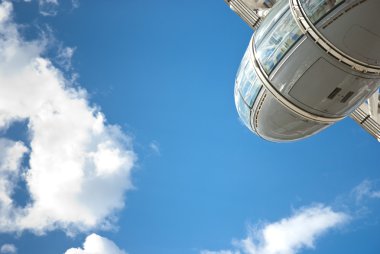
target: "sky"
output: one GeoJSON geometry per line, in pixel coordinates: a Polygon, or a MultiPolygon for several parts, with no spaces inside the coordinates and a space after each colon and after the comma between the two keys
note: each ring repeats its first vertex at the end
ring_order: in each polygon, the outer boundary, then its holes
{"type": "Polygon", "coordinates": [[[304,254],[356,253],[377,254],[380,249],[380,175],[378,163],[379,143],[349,119],[345,119],[320,133],[302,141],[281,144],[264,141],[252,133],[240,122],[235,108],[233,96],[235,74],[253,32],[220,0],[173,1],[86,0],[2,0],[0,6],[0,252],[24,254],[36,253],[87,254],[304,254]]]}

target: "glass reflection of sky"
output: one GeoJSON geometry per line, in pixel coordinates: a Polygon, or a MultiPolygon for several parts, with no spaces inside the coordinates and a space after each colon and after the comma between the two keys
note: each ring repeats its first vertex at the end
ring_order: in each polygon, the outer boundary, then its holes
{"type": "Polygon", "coordinates": [[[345,1],[343,0],[312,0],[314,1],[308,0],[301,0],[301,4],[303,8],[311,22],[315,24],[317,22],[330,12],[337,6],[341,3],[345,1]]]}
{"type": "Polygon", "coordinates": [[[275,24],[269,27],[268,26],[259,28],[259,32],[262,29],[268,29],[260,33],[267,35],[256,45],[257,56],[265,72],[269,75],[274,68],[282,59],[285,55],[290,49],[298,40],[302,36],[302,32],[297,25],[289,9],[280,18],[275,24]]]}
{"type": "Polygon", "coordinates": [[[250,112],[256,98],[262,86],[262,84],[255,71],[253,67],[253,64],[250,59],[249,48],[246,51],[241,63],[236,77],[235,90],[235,101],[236,107],[240,117],[243,122],[248,128],[252,129],[250,125],[250,112]]]}

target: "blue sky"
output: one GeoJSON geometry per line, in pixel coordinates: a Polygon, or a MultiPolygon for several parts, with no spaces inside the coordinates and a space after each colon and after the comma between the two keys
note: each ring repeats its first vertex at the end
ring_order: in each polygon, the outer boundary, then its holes
{"type": "Polygon", "coordinates": [[[380,248],[380,175],[378,163],[379,144],[350,119],[346,119],[317,135],[299,142],[282,144],[270,143],[255,136],[239,121],[233,98],[235,74],[252,32],[221,0],[199,1],[132,1],[118,0],[74,1],[2,1],[0,12],[0,134],[0,176],[0,253],[59,253],[198,254],[232,254],[359,253],[376,254],[380,248]]]}

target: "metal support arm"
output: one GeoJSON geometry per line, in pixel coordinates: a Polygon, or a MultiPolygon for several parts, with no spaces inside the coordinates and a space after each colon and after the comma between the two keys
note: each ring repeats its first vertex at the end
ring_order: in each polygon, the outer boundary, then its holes
{"type": "Polygon", "coordinates": [[[370,134],[376,138],[380,143],[380,94],[378,90],[368,99],[367,103],[364,103],[353,112],[350,116],[352,118],[363,128],[370,134]]]}
{"type": "Polygon", "coordinates": [[[233,11],[237,14],[254,30],[256,30],[260,24],[262,19],[258,13],[259,8],[254,8],[256,7],[260,7],[255,3],[245,0],[225,0],[225,1],[233,11]]]}

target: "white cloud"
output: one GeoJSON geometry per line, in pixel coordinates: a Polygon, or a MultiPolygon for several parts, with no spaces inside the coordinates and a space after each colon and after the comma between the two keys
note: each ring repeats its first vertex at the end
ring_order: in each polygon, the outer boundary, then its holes
{"type": "Polygon", "coordinates": [[[2,245],[0,249],[0,253],[9,254],[13,254],[17,253],[17,248],[12,244],[5,244],[3,245],[2,245]]]}
{"type": "Polygon", "coordinates": [[[149,145],[150,148],[155,154],[160,155],[160,147],[158,142],[156,141],[152,141],[149,145]]]}
{"type": "Polygon", "coordinates": [[[59,4],[58,0],[38,0],[39,10],[42,15],[47,16],[55,16],[57,13],[57,11],[59,4]]]}
{"type": "MultiPolygon", "coordinates": [[[[53,16],[57,15],[59,6],[60,0],[37,0],[38,5],[40,14],[44,16],[53,16]]],[[[78,8],[80,5],[80,0],[71,0],[71,5],[73,9],[78,8]]],[[[23,0],[24,2],[28,2],[29,3],[33,1],[31,0],[23,0]]]]}
{"type": "Polygon", "coordinates": [[[72,0],[72,4],[73,8],[79,8],[80,4],[80,1],[78,0],[72,0]]]}
{"type": "Polygon", "coordinates": [[[240,254],[240,251],[235,251],[227,250],[215,251],[203,250],[202,249],[201,254],[240,254]]]}
{"type": "Polygon", "coordinates": [[[375,185],[376,185],[374,181],[366,180],[363,181],[353,189],[352,193],[356,200],[358,202],[364,199],[365,198],[380,198],[380,190],[375,190],[375,185]]]}
{"type": "Polygon", "coordinates": [[[12,205],[12,196],[14,188],[14,181],[19,177],[20,173],[20,166],[22,158],[28,150],[22,142],[16,142],[6,139],[0,138],[0,204],[4,205],[0,207],[0,213],[3,206],[7,207],[12,205]]]}
{"type": "Polygon", "coordinates": [[[327,207],[320,205],[316,205],[311,207],[302,209],[298,211],[292,216],[257,229],[250,229],[249,236],[245,239],[234,242],[236,246],[236,250],[226,250],[217,252],[201,251],[201,254],[238,254],[242,253],[249,254],[294,254],[298,252],[303,248],[314,248],[315,240],[329,229],[345,223],[349,218],[346,214],[332,211],[331,207],[327,207]]]}
{"type": "Polygon", "coordinates": [[[0,174],[8,176],[0,181],[0,232],[30,230],[40,234],[59,227],[68,231],[87,230],[96,227],[109,225],[115,211],[124,207],[124,192],[131,188],[130,173],[136,159],[129,138],[123,134],[118,126],[106,124],[105,116],[96,108],[88,105],[85,91],[70,84],[48,59],[41,57],[46,42],[38,40],[29,42],[23,40],[11,18],[12,4],[6,0],[0,7],[0,130],[7,130],[15,121],[28,120],[28,134],[30,139],[28,169],[20,170],[20,160],[28,150],[22,142],[3,139],[0,143],[2,147],[0,154],[0,174]],[[21,180],[25,180],[31,201],[26,207],[18,207],[12,199],[14,184],[21,180]]]}
{"type": "Polygon", "coordinates": [[[12,172],[17,173],[18,169],[19,169],[22,156],[28,151],[28,150],[22,142],[15,142],[7,139],[1,138],[0,139],[0,172],[12,172]]]}
{"type": "MultiPolygon", "coordinates": [[[[60,2],[60,0],[37,0],[39,11],[41,15],[46,16],[55,16],[58,14],[58,10],[60,2]]],[[[80,1],[78,0],[71,0],[71,5],[73,10],[74,9],[79,8],[80,4],[80,1]]],[[[28,2],[29,3],[33,1],[31,0],[23,0],[24,2],[28,2]]]]}
{"type": "Polygon", "coordinates": [[[65,254],[126,254],[126,252],[120,249],[111,241],[106,238],[100,236],[96,234],[90,234],[86,239],[83,245],[83,248],[72,248],[66,251],[65,254]]]}
{"type": "Polygon", "coordinates": [[[67,71],[71,69],[72,67],[72,62],[71,64],[72,58],[76,49],[72,47],[64,47],[60,46],[58,49],[58,53],[56,61],[57,61],[59,65],[67,71]]]}

